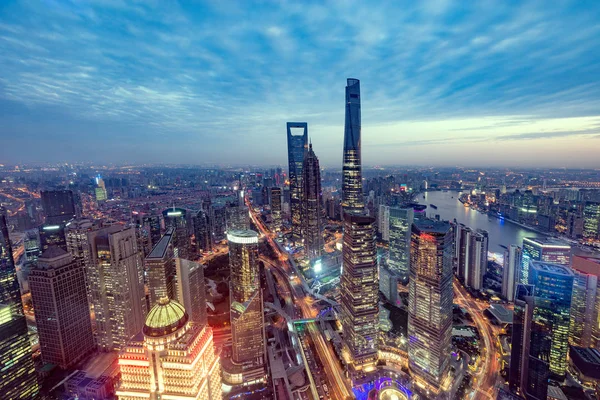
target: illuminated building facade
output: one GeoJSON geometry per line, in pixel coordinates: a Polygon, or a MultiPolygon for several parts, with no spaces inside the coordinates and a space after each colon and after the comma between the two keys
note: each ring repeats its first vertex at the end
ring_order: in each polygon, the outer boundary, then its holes
{"type": "Polygon", "coordinates": [[[572,260],[572,268],[574,275],[573,294],[572,298],[571,311],[570,331],[569,340],[571,345],[582,347],[592,347],[596,348],[600,347],[600,289],[599,285],[600,269],[600,258],[574,256],[572,260]]]}
{"type": "Polygon", "coordinates": [[[100,203],[101,202],[106,201],[108,197],[106,188],[104,180],[98,175],[95,179],[96,184],[95,193],[96,201],[100,203]]]}
{"type": "Polygon", "coordinates": [[[414,212],[413,208],[389,207],[389,256],[387,264],[390,271],[399,278],[402,283],[407,284],[410,270],[410,256],[411,228],[414,217],[414,212]]]}
{"type": "Polygon", "coordinates": [[[201,325],[207,324],[206,299],[206,289],[204,279],[204,266],[198,263],[183,259],[177,257],[176,262],[177,286],[177,294],[178,302],[182,304],[188,312],[191,321],[195,322],[201,325]]]}
{"type": "Polygon", "coordinates": [[[4,210],[0,207],[0,391],[3,397],[9,399],[31,399],[36,397],[39,391],[38,383],[31,350],[31,344],[29,340],[27,324],[23,311],[18,281],[10,242],[6,217],[4,210]]]}
{"type": "Polygon", "coordinates": [[[73,259],[72,255],[57,247],[51,247],[41,255],[35,268],[32,269],[28,278],[35,314],[42,358],[45,363],[57,365],[61,368],[65,369],[75,365],[91,352],[95,347],[91,324],[84,268],[82,264],[73,259]]]}
{"type": "Polygon", "coordinates": [[[272,220],[272,231],[277,232],[281,232],[282,216],[282,192],[280,187],[271,187],[270,190],[270,204],[272,220]]]}
{"type": "Polygon", "coordinates": [[[388,242],[390,239],[390,207],[385,205],[381,204],[378,211],[378,231],[381,236],[381,240],[388,242]]]}
{"type": "Polygon", "coordinates": [[[189,229],[190,225],[188,221],[188,213],[186,209],[173,207],[162,211],[163,217],[166,228],[173,228],[172,237],[171,239],[175,258],[176,257],[188,258],[191,254],[190,244],[191,245],[190,239],[191,233],[189,229]]]}
{"type": "Polygon", "coordinates": [[[452,261],[453,239],[451,228],[448,222],[425,219],[416,219],[412,226],[411,240],[408,319],[408,346],[409,368],[411,375],[416,382],[436,394],[443,391],[450,365],[453,291],[452,286],[452,261]]]}
{"type": "Polygon", "coordinates": [[[39,233],[41,250],[42,252],[53,246],[61,247],[63,250],[67,250],[65,227],[64,224],[45,224],[39,227],[39,233]]]}
{"type": "Polygon", "coordinates": [[[144,288],[142,252],[139,248],[134,228],[126,228],[120,225],[114,225],[89,232],[90,252],[90,266],[88,270],[88,277],[93,308],[95,316],[96,330],[96,343],[99,349],[106,351],[118,350],[127,343],[129,339],[141,330],[147,310],[144,288]]]}
{"type": "Polygon", "coordinates": [[[321,181],[319,161],[312,148],[312,142],[304,159],[302,170],[303,176],[302,218],[304,246],[308,260],[312,262],[320,257],[323,246],[322,227],[321,223],[322,217],[322,198],[321,181]]]}
{"type": "Polygon", "coordinates": [[[308,128],[306,122],[287,122],[287,129],[288,159],[288,170],[290,190],[290,205],[292,229],[292,236],[296,241],[302,237],[302,192],[303,186],[302,179],[303,175],[302,170],[303,162],[308,146],[308,128]],[[300,128],[302,133],[298,133],[300,128]]]}
{"type": "Polygon", "coordinates": [[[465,280],[466,286],[476,290],[483,290],[484,277],[487,267],[488,239],[488,231],[478,229],[470,235],[467,245],[469,246],[468,253],[468,264],[466,278],[465,280]]]}
{"type": "Polygon", "coordinates": [[[503,297],[510,301],[514,301],[517,279],[517,275],[520,269],[522,254],[522,249],[516,245],[512,245],[504,252],[503,275],[501,292],[503,297]]]}
{"type": "Polygon", "coordinates": [[[344,213],[343,251],[343,267],[340,281],[341,309],[341,319],[344,341],[344,349],[347,354],[349,364],[356,370],[366,369],[374,366],[377,362],[378,340],[378,324],[379,320],[378,307],[378,273],[374,226],[375,219],[371,216],[348,213],[344,213]]]}
{"type": "Polygon", "coordinates": [[[586,202],[583,211],[583,238],[591,240],[600,239],[600,203],[596,202],[586,202]]]}
{"type": "Polygon", "coordinates": [[[163,298],[149,312],[142,331],[127,343],[121,352],[118,361],[121,373],[121,380],[115,394],[119,400],[138,400],[142,399],[157,400],[222,400],[219,358],[214,350],[212,329],[208,326],[191,321],[183,306],[175,301],[163,298]]]}
{"type": "Polygon", "coordinates": [[[529,264],[530,260],[537,261],[541,261],[558,264],[566,266],[570,266],[571,254],[571,246],[561,241],[547,237],[540,238],[524,238],[522,248],[522,259],[519,277],[519,282],[525,284],[529,284],[529,264]]]}
{"type": "Polygon", "coordinates": [[[258,245],[258,234],[251,230],[229,231],[227,235],[229,250],[230,274],[230,312],[232,339],[231,360],[225,360],[224,369],[224,379],[231,384],[248,384],[266,379],[265,360],[265,339],[262,290],[260,284],[258,245]]]}
{"type": "Polygon", "coordinates": [[[539,303],[537,313],[534,312],[534,317],[540,317],[541,321],[548,325],[551,340],[549,354],[541,353],[538,357],[549,360],[549,370],[552,375],[563,378],[566,374],[569,340],[570,314],[574,276],[573,272],[567,267],[557,264],[553,264],[540,261],[530,261],[529,284],[534,286],[534,296],[539,303]]]}
{"type": "Polygon", "coordinates": [[[40,191],[42,205],[46,216],[46,220],[45,223],[49,225],[65,224],[69,221],[77,216],[73,192],[70,190],[53,190],[49,191],[40,191]]]}
{"type": "Polygon", "coordinates": [[[147,275],[147,281],[150,294],[149,296],[150,304],[156,304],[160,298],[165,297],[172,299],[176,299],[176,271],[174,253],[173,236],[176,228],[169,227],[159,242],[154,247],[145,260],[145,268],[147,275]]]}
{"type": "Polygon", "coordinates": [[[199,210],[193,220],[194,224],[194,231],[197,249],[199,253],[208,252],[212,250],[212,238],[209,217],[207,212],[203,210],[199,210]]]}
{"type": "Polygon", "coordinates": [[[342,194],[342,206],[344,212],[361,212],[364,208],[361,163],[361,113],[360,90],[360,81],[357,79],[347,78],[345,113],[344,143],[343,152],[343,171],[342,194]]]}
{"type": "Polygon", "coordinates": [[[230,206],[226,208],[226,227],[227,231],[240,230],[246,230],[250,228],[250,223],[249,210],[245,204],[236,205],[230,206]]]}

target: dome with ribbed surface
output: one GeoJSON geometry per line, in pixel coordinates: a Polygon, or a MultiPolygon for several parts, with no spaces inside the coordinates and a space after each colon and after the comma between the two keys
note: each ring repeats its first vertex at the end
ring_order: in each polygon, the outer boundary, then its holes
{"type": "Polygon", "coordinates": [[[160,299],[158,303],[151,309],[147,316],[143,330],[144,335],[151,337],[159,337],[171,334],[184,326],[187,322],[189,317],[183,306],[179,303],[166,297],[160,299]]]}

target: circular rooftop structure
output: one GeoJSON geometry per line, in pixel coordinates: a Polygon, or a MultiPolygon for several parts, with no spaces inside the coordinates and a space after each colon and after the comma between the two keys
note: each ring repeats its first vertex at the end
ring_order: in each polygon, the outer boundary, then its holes
{"type": "Polygon", "coordinates": [[[249,244],[258,243],[259,236],[258,233],[252,230],[233,230],[227,232],[227,240],[230,242],[242,244],[249,244]]]}
{"type": "Polygon", "coordinates": [[[160,337],[168,335],[176,331],[185,326],[188,321],[189,317],[183,306],[179,303],[166,297],[162,297],[159,301],[150,311],[147,315],[143,329],[144,335],[150,337],[160,337]]]}

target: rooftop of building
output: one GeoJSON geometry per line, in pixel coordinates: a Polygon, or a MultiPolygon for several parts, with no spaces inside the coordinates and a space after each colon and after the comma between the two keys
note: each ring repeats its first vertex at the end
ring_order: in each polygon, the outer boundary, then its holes
{"type": "Polygon", "coordinates": [[[505,306],[501,304],[491,304],[488,309],[491,314],[501,323],[506,324],[512,324],[513,320],[513,316],[514,312],[505,306]]]}
{"type": "Polygon", "coordinates": [[[596,257],[585,256],[575,255],[572,259],[572,267],[573,269],[583,273],[598,276],[600,276],[600,258],[596,257]]]}
{"type": "Polygon", "coordinates": [[[568,267],[557,264],[550,263],[542,261],[538,261],[530,260],[531,267],[537,270],[546,272],[558,275],[569,276],[573,276],[573,271],[568,267]]]}
{"type": "Polygon", "coordinates": [[[447,221],[442,221],[426,218],[415,218],[414,224],[420,231],[430,233],[437,233],[442,234],[447,233],[450,229],[450,223],[447,221]]]}
{"type": "Polygon", "coordinates": [[[161,259],[165,257],[168,248],[171,241],[174,230],[171,226],[165,233],[154,247],[150,253],[146,258],[149,259],[161,259]]]}
{"type": "Polygon", "coordinates": [[[559,387],[550,385],[548,386],[547,399],[550,400],[568,400],[568,399],[564,393],[559,387]]]}
{"type": "Polygon", "coordinates": [[[258,243],[258,237],[259,237],[258,233],[252,230],[232,230],[227,232],[227,239],[229,242],[245,244],[250,243],[258,243]]]}
{"type": "Polygon", "coordinates": [[[548,247],[569,248],[571,247],[568,243],[551,237],[543,236],[545,237],[535,237],[537,238],[528,237],[524,238],[522,242],[529,242],[544,247],[548,247]]]}
{"type": "Polygon", "coordinates": [[[600,365],[600,350],[593,348],[580,347],[574,346],[570,346],[570,353],[576,353],[583,360],[588,363],[593,364],[600,365]]]}
{"type": "Polygon", "coordinates": [[[179,303],[166,297],[160,299],[158,303],[151,309],[146,318],[145,324],[143,329],[144,335],[152,337],[158,337],[170,334],[185,326],[189,318],[187,313],[182,305],[179,303]]]}

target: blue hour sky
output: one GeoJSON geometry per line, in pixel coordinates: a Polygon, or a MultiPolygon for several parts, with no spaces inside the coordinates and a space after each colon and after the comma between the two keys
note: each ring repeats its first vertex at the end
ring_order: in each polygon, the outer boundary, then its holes
{"type": "Polygon", "coordinates": [[[345,81],[349,76],[361,79],[363,164],[576,167],[600,167],[600,1],[355,1],[224,1],[202,2],[99,0],[0,1],[0,162],[11,163],[55,161],[286,164],[285,121],[307,121],[316,153],[324,166],[341,166],[345,81]]]}

